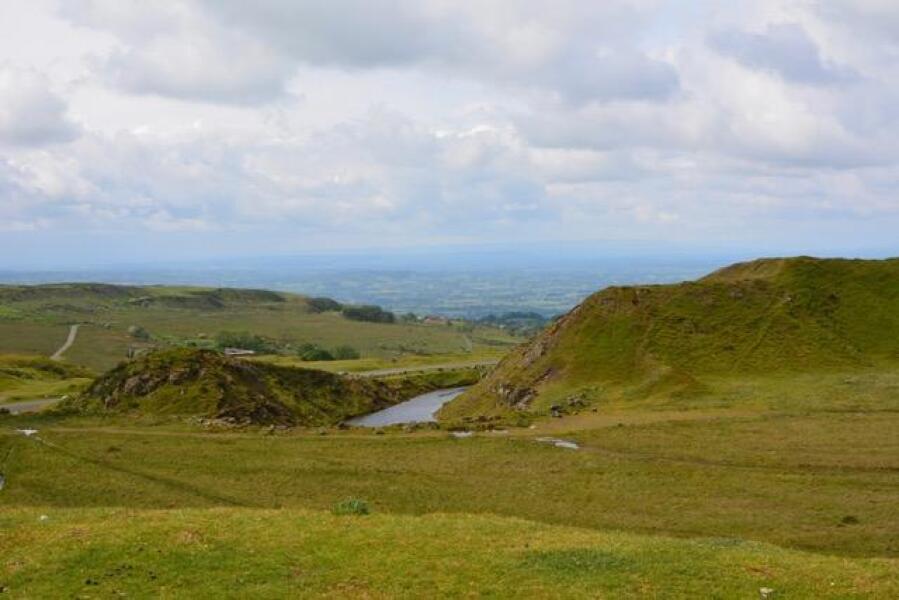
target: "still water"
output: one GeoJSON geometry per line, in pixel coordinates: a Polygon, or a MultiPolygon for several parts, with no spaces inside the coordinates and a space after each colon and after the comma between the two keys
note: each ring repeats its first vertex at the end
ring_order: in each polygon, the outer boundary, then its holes
{"type": "Polygon", "coordinates": [[[348,421],[349,425],[375,427],[414,422],[428,422],[435,421],[435,414],[442,406],[465,391],[465,387],[438,390],[420,395],[401,403],[380,411],[352,419],[348,421]]]}

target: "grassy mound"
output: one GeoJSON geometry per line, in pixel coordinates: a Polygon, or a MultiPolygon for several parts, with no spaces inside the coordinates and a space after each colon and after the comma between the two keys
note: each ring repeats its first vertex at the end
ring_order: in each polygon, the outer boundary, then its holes
{"type": "Polygon", "coordinates": [[[710,391],[711,382],[721,378],[829,371],[834,372],[899,364],[899,259],[879,261],[801,258],[767,259],[730,266],[695,282],[657,286],[611,287],[593,295],[535,339],[510,354],[487,379],[444,409],[442,416],[449,418],[475,414],[503,414],[515,411],[546,411],[552,406],[587,406],[604,401],[637,401],[649,398],[694,397],[710,391]]]}
{"type": "Polygon", "coordinates": [[[890,598],[899,594],[894,559],[846,559],[800,552],[736,539],[681,540],[652,536],[591,531],[499,517],[460,514],[417,517],[375,514],[363,517],[335,516],[316,511],[232,509],[141,511],[117,509],[63,510],[7,510],[2,518],[0,586],[16,597],[162,597],[181,598],[268,597],[388,598],[395,597],[642,598],[758,598],[760,588],[772,588],[779,598],[890,598]]]}
{"type": "Polygon", "coordinates": [[[241,423],[302,425],[331,425],[350,417],[387,407],[405,398],[402,385],[391,386],[379,381],[345,378],[331,373],[232,359],[212,350],[174,349],[151,353],[131,362],[121,364],[98,379],[81,396],[66,403],[60,408],[84,413],[105,412],[134,412],[153,415],[195,415],[241,423]]]}
{"type": "Polygon", "coordinates": [[[84,382],[93,375],[90,370],[82,367],[52,360],[46,357],[31,355],[0,355],[0,402],[36,397],[60,395],[67,390],[69,386],[84,382]]]}
{"type": "Polygon", "coordinates": [[[0,390],[6,382],[14,383],[24,380],[57,380],[90,377],[92,372],[83,367],[58,361],[54,361],[46,357],[33,355],[0,355],[0,390]]]}

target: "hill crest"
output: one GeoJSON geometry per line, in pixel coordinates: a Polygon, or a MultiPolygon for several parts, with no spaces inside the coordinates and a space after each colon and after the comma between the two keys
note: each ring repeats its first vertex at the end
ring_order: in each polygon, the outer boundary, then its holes
{"type": "Polygon", "coordinates": [[[581,398],[588,404],[605,399],[632,400],[704,393],[709,378],[859,368],[899,363],[899,259],[876,260],[798,258],[766,259],[726,267],[696,281],[670,285],[611,287],[595,293],[531,341],[510,353],[487,378],[448,406],[441,416],[507,413],[511,411],[544,412],[554,403],[581,398]]]}

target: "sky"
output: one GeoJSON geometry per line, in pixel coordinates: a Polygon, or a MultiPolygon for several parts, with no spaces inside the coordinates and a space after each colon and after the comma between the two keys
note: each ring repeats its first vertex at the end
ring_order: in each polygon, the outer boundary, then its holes
{"type": "Polygon", "coordinates": [[[321,0],[31,0],[0,3],[0,267],[8,269],[393,248],[402,252],[441,246],[569,241],[673,247],[738,247],[757,254],[899,254],[899,4],[893,0],[758,0],[751,2],[620,0],[321,0]]]}

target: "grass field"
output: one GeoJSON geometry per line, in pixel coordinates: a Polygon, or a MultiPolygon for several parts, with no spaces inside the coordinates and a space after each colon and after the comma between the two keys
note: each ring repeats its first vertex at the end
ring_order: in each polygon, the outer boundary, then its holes
{"type": "Polygon", "coordinates": [[[377,434],[367,431],[295,431],[271,436],[262,428],[238,433],[203,433],[185,422],[162,419],[5,417],[0,436],[6,487],[0,494],[0,521],[8,534],[0,537],[0,584],[37,598],[52,590],[113,594],[113,590],[190,597],[250,594],[391,597],[408,588],[410,594],[593,597],[600,592],[616,597],[753,597],[759,587],[772,587],[787,597],[894,597],[899,580],[899,413],[892,411],[792,413],[709,409],[677,412],[639,411],[579,415],[506,432],[483,432],[462,440],[441,431],[377,434]],[[373,517],[333,517],[325,513],[344,498],[362,498],[372,506],[373,517]],[[580,443],[577,451],[535,441],[547,433],[580,443]],[[39,439],[23,437],[14,427],[39,427],[39,439]]]}
{"type": "Polygon", "coordinates": [[[54,398],[77,393],[86,387],[92,380],[88,378],[73,378],[60,381],[47,381],[41,380],[22,383],[0,391],[0,405],[8,403],[33,399],[54,398]]]}
{"type": "Polygon", "coordinates": [[[141,326],[151,335],[151,343],[159,346],[208,345],[220,332],[246,332],[265,337],[285,347],[309,343],[330,349],[345,345],[352,346],[366,359],[379,364],[392,365],[406,361],[427,361],[430,356],[443,356],[453,361],[476,360],[483,356],[497,357],[522,340],[498,328],[468,324],[432,325],[414,322],[380,323],[349,320],[337,312],[315,312],[305,297],[252,290],[208,290],[200,288],[154,287],[135,288],[86,284],[20,288],[0,287],[0,353],[29,353],[49,355],[62,345],[71,323],[82,323],[75,343],[65,356],[66,360],[101,371],[109,369],[125,358],[130,345],[145,345],[128,334],[129,326],[141,326]]]}
{"type": "Polygon", "coordinates": [[[157,427],[135,427],[127,421],[81,421],[67,427],[38,424],[47,446],[11,433],[0,437],[1,449],[13,448],[4,505],[113,506],[152,508],[215,506],[326,508],[343,496],[364,496],[380,511],[420,514],[428,512],[488,512],[560,524],[676,535],[731,536],[838,554],[899,556],[899,454],[895,433],[899,420],[896,412],[740,416],[698,411],[686,420],[647,422],[644,413],[621,413],[603,427],[562,434],[583,444],[582,450],[568,451],[533,441],[543,427],[504,434],[487,432],[461,441],[442,433],[376,436],[369,433],[267,436],[257,433],[220,435],[174,430],[162,420],[157,427]]]}
{"type": "Polygon", "coordinates": [[[178,598],[266,597],[431,598],[484,597],[570,598],[756,598],[764,586],[787,598],[887,598],[899,594],[893,560],[827,557],[732,539],[685,540],[570,528],[492,516],[434,514],[421,517],[382,515],[338,517],[315,511],[217,508],[159,511],[112,509],[16,509],[0,514],[4,535],[0,540],[0,580],[12,597],[54,597],[62,590],[81,597],[150,596],[178,598]]]}
{"type": "Polygon", "coordinates": [[[33,355],[8,355],[0,354],[0,405],[5,403],[36,398],[58,397],[77,392],[90,382],[93,373],[84,368],[53,361],[47,358],[33,355]]]}
{"type": "Polygon", "coordinates": [[[51,324],[38,321],[7,321],[0,318],[0,354],[33,354],[49,356],[63,344],[70,329],[65,323],[51,324]]]}
{"type": "Polygon", "coordinates": [[[502,358],[507,351],[507,347],[484,347],[462,354],[409,355],[387,358],[381,357],[363,358],[351,360],[317,361],[303,361],[296,357],[272,355],[249,359],[283,365],[323,370],[331,372],[352,373],[361,373],[371,371],[406,369],[410,371],[446,366],[464,366],[472,364],[489,363],[495,362],[502,358]]]}

